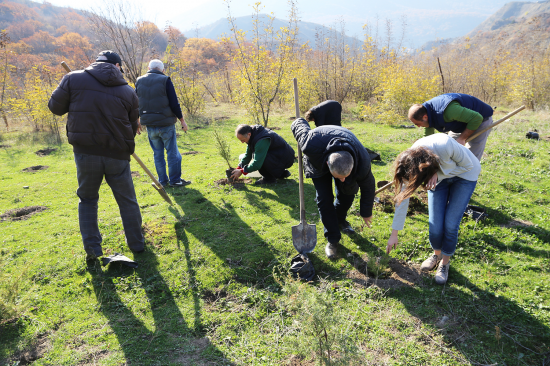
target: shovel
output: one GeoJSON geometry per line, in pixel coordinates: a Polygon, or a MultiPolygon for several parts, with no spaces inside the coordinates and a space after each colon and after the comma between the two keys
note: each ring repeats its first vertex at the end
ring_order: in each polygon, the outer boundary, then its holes
{"type": "MultiPolygon", "coordinates": [[[[478,132],[467,139],[466,142],[468,142],[472,140],[483,133],[495,127],[521,111],[525,109],[525,105],[524,105],[506,115],[505,116],[481,131],[478,132]]],[[[375,195],[385,190],[391,186],[392,184],[393,186],[393,181],[375,191],[375,195]]]]}
{"type": "MultiPolygon", "coordinates": [[[[153,181],[152,185],[163,198],[166,202],[173,206],[173,204],[170,198],[167,194],[164,188],[158,181],[150,171],[141,160],[134,152],[132,156],[149,176],[153,181]]],[[[65,61],[61,61],[61,65],[68,73],[72,71],[65,61]]]]}
{"type": "MultiPolygon", "coordinates": [[[[311,253],[315,248],[317,241],[316,225],[312,224],[307,224],[306,220],[303,175],[303,169],[302,152],[298,143],[299,182],[300,213],[300,224],[292,226],[292,232],[293,244],[297,251],[301,254],[311,253]]],[[[296,114],[296,118],[300,117],[299,103],[298,98],[298,88],[297,79],[293,78],[294,88],[295,104],[296,114]]]]}

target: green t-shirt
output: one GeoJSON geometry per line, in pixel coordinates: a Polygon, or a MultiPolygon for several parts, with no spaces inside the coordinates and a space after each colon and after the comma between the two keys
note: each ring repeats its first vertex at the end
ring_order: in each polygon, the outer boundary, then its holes
{"type": "MultiPolygon", "coordinates": [[[[483,121],[483,117],[480,113],[464,107],[457,101],[452,101],[447,107],[444,112],[443,116],[445,122],[450,122],[455,121],[462,122],[467,124],[466,129],[474,131],[480,126],[483,121]]],[[[434,127],[429,127],[425,129],[425,136],[431,135],[437,132],[434,127]]]]}
{"type": "Polygon", "coordinates": [[[263,164],[270,146],[270,138],[266,138],[257,142],[255,146],[255,151],[253,154],[249,144],[247,147],[245,155],[239,164],[242,168],[246,166],[245,170],[246,174],[260,169],[263,164]]]}

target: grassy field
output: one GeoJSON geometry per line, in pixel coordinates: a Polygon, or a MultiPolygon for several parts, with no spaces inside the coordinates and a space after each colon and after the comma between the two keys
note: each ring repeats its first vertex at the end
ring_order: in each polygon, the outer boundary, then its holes
{"type": "MultiPolygon", "coordinates": [[[[33,152],[48,147],[29,135],[3,133],[0,142],[0,213],[34,205],[48,208],[20,221],[7,216],[0,224],[0,365],[316,365],[550,365],[550,141],[525,139],[525,132],[536,127],[542,136],[550,136],[549,112],[524,112],[498,127],[490,136],[473,204],[487,208],[489,219],[477,222],[465,217],[460,231],[458,249],[452,260],[448,285],[436,286],[432,274],[419,274],[419,264],[429,254],[427,208],[419,193],[415,212],[408,217],[399,248],[388,259],[382,254],[391,230],[392,208],[387,194],[375,208],[373,229],[362,227],[357,199],[348,216],[358,234],[343,237],[339,259],[330,262],[323,253],[325,244],[310,179],[305,181],[307,221],[318,226],[318,246],[310,256],[319,279],[307,285],[290,279],[287,272],[294,252],[290,227],[299,223],[298,166],[294,164],[290,180],[265,188],[247,184],[239,188],[215,183],[224,177],[225,164],[212,145],[211,126],[195,123],[189,133],[178,138],[179,148],[183,155],[184,178],[193,181],[189,187],[167,190],[175,204],[172,208],[151,188],[150,180],[135,162],[131,163],[138,200],[142,211],[147,250],[134,256],[126,246],[118,208],[107,184],[101,186],[99,206],[99,222],[105,254],[122,253],[139,262],[137,270],[118,266],[87,268],[77,220],[76,172],[71,146],[66,143],[49,155],[40,157],[33,152]],[[27,173],[22,169],[40,164],[49,168],[27,173]]],[[[370,124],[347,116],[343,122],[366,146],[381,153],[383,160],[372,165],[376,181],[388,180],[393,159],[423,134],[420,130],[370,124]]],[[[234,161],[246,149],[232,134],[240,119],[231,117],[218,123],[230,139],[234,161]]],[[[294,147],[288,114],[278,113],[271,125],[294,147]]],[[[146,135],[137,137],[137,153],[150,168],[155,167],[146,135]]],[[[210,107],[214,117],[240,115],[224,107],[210,107]]],[[[506,111],[498,108],[495,120],[506,111]]]]}

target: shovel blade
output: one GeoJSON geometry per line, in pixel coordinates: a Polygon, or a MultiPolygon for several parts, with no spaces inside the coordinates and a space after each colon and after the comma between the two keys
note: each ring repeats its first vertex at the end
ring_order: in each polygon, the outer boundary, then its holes
{"type": "Polygon", "coordinates": [[[292,232],[293,244],[295,248],[298,252],[302,254],[311,253],[314,249],[317,242],[317,238],[316,225],[304,223],[297,224],[299,225],[292,226],[292,232]]]}
{"type": "Polygon", "coordinates": [[[154,183],[151,183],[152,185],[162,197],[164,200],[172,206],[173,206],[173,204],[170,198],[167,194],[163,187],[162,188],[156,187],[158,186],[154,183]]]}

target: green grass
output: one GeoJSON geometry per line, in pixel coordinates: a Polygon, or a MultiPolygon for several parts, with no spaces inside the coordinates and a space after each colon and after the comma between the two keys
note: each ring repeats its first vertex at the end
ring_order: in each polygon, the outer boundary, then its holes
{"type": "MultiPolygon", "coordinates": [[[[293,254],[291,227],[299,222],[297,163],[291,168],[292,176],[287,182],[263,188],[250,185],[238,189],[213,183],[225,177],[226,163],[217,154],[208,127],[193,129],[179,138],[180,152],[198,151],[202,154],[183,156],[183,177],[194,181],[189,187],[167,190],[176,204],[170,208],[150,186],[150,180],[134,161],[130,166],[142,176],[133,180],[144,221],[147,250],[134,256],[125,245],[118,208],[107,184],[101,186],[99,206],[99,222],[105,254],[120,252],[140,262],[139,268],[86,268],[78,224],[75,168],[71,146],[65,144],[48,157],[38,157],[32,152],[46,147],[37,139],[4,132],[1,143],[13,147],[0,149],[0,212],[28,206],[47,205],[48,209],[24,221],[0,222],[0,291],[21,288],[12,305],[18,316],[0,315],[0,365],[16,365],[19,357],[39,354],[33,365],[275,365],[279,364],[438,365],[483,364],[514,365],[542,365],[550,351],[550,142],[526,140],[524,134],[535,126],[543,137],[550,135],[548,113],[522,112],[517,118],[499,126],[490,137],[473,203],[488,208],[489,220],[478,222],[464,218],[447,286],[436,286],[430,274],[415,285],[388,289],[391,280],[377,279],[378,286],[359,281],[353,266],[355,256],[370,261],[384,250],[391,230],[392,214],[376,208],[373,227],[343,238],[339,260],[325,259],[322,229],[314,199],[315,192],[310,180],[305,180],[307,222],[317,224],[318,244],[311,257],[320,280],[308,285],[294,282],[286,273],[293,254]],[[27,174],[21,169],[36,165],[48,165],[49,169],[27,174]],[[512,220],[528,222],[528,226],[504,227],[512,220]]],[[[376,180],[389,180],[392,160],[422,134],[420,130],[401,129],[348,119],[344,121],[368,148],[381,152],[383,161],[372,164],[376,180]]],[[[427,214],[409,217],[393,257],[417,265],[429,254],[427,214]]],[[[222,123],[222,129],[230,138],[233,161],[246,149],[232,134],[241,119],[233,118],[222,123]]],[[[295,147],[289,127],[291,113],[275,115],[272,126],[282,127],[278,132],[295,147]]],[[[137,153],[150,169],[155,167],[146,135],[137,137],[137,153]]],[[[351,225],[361,228],[357,199],[349,214],[351,225]]],[[[214,109],[214,116],[235,115],[224,106],[214,109]]]]}

